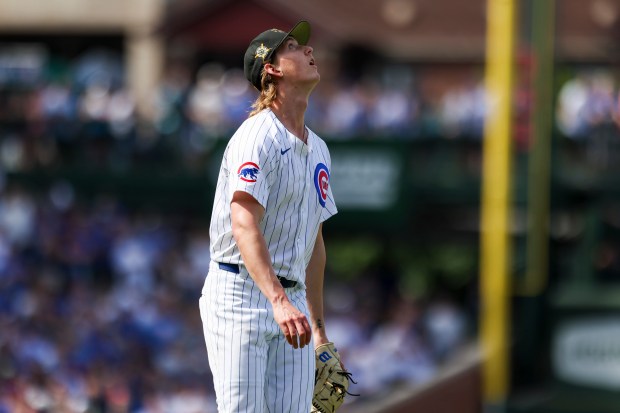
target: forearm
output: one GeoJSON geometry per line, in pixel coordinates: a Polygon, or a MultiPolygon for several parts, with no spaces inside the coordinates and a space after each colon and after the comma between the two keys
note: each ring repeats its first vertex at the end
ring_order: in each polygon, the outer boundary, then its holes
{"type": "Polygon", "coordinates": [[[240,202],[231,204],[233,227],[233,235],[240,251],[243,262],[253,280],[269,301],[273,304],[281,301],[287,299],[285,292],[277,278],[272,266],[267,246],[258,224],[260,217],[252,207],[240,202]]]}
{"type": "Polygon", "coordinates": [[[324,275],[326,260],[326,254],[321,227],[319,230],[311,258],[306,271],[307,300],[312,324],[313,335],[315,342],[315,347],[328,342],[325,329],[325,325],[323,305],[323,297],[324,275]]]}
{"type": "Polygon", "coordinates": [[[272,305],[274,319],[278,324],[287,342],[295,348],[302,348],[310,343],[312,336],[312,331],[306,316],[294,306],[288,298],[284,289],[277,278],[272,265],[267,244],[261,231],[259,225],[264,215],[264,209],[252,196],[244,192],[239,191],[234,194],[231,204],[231,214],[233,235],[240,251],[243,262],[250,275],[261,291],[265,295],[272,305]]]}

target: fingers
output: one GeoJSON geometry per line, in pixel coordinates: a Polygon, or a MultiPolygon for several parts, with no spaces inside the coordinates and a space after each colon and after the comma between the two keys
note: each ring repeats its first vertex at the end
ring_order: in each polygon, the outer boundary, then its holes
{"type": "Polygon", "coordinates": [[[306,317],[300,314],[300,315],[289,320],[282,329],[284,336],[288,343],[296,349],[305,347],[305,346],[310,344],[312,336],[312,332],[308,321],[306,317]]]}
{"type": "MultiPolygon", "coordinates": [[[[311,339],[311,330],[308,322],[305,316],[300,320],[296,320],[295,324],[297,331],[297,335],[294,339],[298,339],[297,343],[300,348],[302,348],[309,344],[311,339]]],[[[295,345],[294,348],[298,348],[295,345]]]]}
{"type": "MultiPolygon", "coordinates": [[[[303,321],[303,328],[305,332],[303,336],[303,340],[299,342],[304,343],[300,346],[303,348],[305,346],[310,344],[312,337],[312,332],[311,327],[306,317],[304,317],[302,321],[303,321]]],[[[300,336],[301,340],[302,336],[300,336]]]]}
{"type": "Polygon", "coordinates": [[[293,338],[295,334],[296,333],[291,333],[291,330],[287,328],[283,328],[283,333],[286,340],[289,344],[295,348],[296,348],[294,342],[293,338]]]}
{"type": "Polygon", "coordinates": [[[287,342],[295,349],[304,347],[310,344],[312,337],[312,330],[309,322],[306,316],[293,306],[290,302],[286,301],[280,305],[274,305],[274,316],[282,331],[287,342]]]}

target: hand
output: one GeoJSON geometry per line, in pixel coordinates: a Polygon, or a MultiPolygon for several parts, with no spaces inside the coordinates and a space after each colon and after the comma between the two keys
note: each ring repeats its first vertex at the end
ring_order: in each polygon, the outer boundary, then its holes
{"type": "Polygon", "coordinates": [[[304,347],[310,343],[312,337],[312,333],[310,325],[304,314],[302,313],[286,299],[273,304],[274,318],[282,331],[288,343],[294,347],[295,349],[304,347]]]}

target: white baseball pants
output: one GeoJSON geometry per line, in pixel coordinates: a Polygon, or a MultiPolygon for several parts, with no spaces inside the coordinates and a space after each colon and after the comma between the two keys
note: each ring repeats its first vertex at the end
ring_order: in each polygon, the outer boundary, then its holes
{"type": "MultiPolygon", "coordinates": [[[[287,343],[278,325],[274,319],[271,305],[250,276],[244,266],[240,266],[240,273],[236,274],[220,269],[217,263],[212,263],[204,284],[199,304],[210,367],[213,375],[219,413],[305,413],[310,411],[314,383],[315,361],[313,341],[302,349],[295,349],[287,343]]],[[[296,287],[285,290],[291,302],[310,319],[306,300],[305,289],[296,287]]]]}

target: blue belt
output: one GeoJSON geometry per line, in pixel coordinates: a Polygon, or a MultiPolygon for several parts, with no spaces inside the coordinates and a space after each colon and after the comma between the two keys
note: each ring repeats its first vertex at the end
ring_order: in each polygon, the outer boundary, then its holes
{"type": "MultiPolygon", "coordinates": [[[[218,267],[222,270],[230,272],[237,274],[240,272],[239,264],[223,263],[218,262],[218,267]]],[[[283,277],[277,276],[277,278],[280,282],[283,288],[291,288],[296,287],[298,283],[295,281],[287,279],[283,277]]]]}

